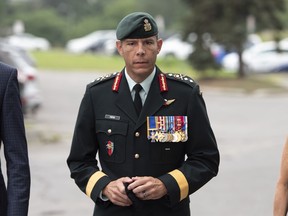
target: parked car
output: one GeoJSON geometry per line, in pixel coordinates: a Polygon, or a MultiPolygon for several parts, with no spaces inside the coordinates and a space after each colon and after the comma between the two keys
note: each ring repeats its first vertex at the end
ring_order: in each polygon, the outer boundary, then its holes
{"type": "Polygon", "coordinates": [[[227,56],[227,51],[223,45],[216,43],[211,43],[210,48],[211,53],[214,58],[216,63],[220,65],[221,65],[222,61],[225,56],[226,54],[227,56]]]}
{"type": "MultiPolygon", "coordinates": [[[[243,59],[244,67],[247,72],[261,73],[270,72],[275,72],[288,71],[288,41],[283,40],[278,43],[278,46],[275,41],[271,41],[259,43],[254,45],[243,52],[243,59]]],[[[223,58],[222,65],[225,69],[231,72],[236,72],[239,67],[239,58],[238,54],[234,53],[230,53],[223,58]]]]}
{"type": "Polygon", "coordinates": [[[38,71],[34,65],[33,60],[34,59],[26,60],[30,58],[26,51],[21,49],[20,48],[5,44],[0,42],[0,61],[7,64],[17,68],[18,72],[18,77],[20,93],[23,111],[24,114],[35,114],[38,110],[41,105],[42,101],[40,94],[39,87],[38,89],[37,73],[38,71]]]}
{"type": "Polygon", "coordinates": [[[49,50],[51,46],[49,41],[46,39],[42,37],[38,37],[28,33],[18,33],[20,34],[11,35],[7,37],[6,38],[7,43],[14,46],[21,48],[25,50],[36,50],[45,51],[49,50]]]}
{"type": "Polygon", "coordinates": [[[163,41],[163,44],[160,52],[158,56],[163,58],[171,56],[179,59],[183,60],[187,59],[194,49],[193,50],[193,45],[189,43],[182,40],[180,34],[174,34],[163,41]]]}
{"type": "Polygon", "coordinates": [[[96,52],[105,54],[109,54],[111,53],[109,52],[115,52],[114,46],[115,48],[115,44],[116,38],[116,34],[115,30],[99,30],[91,33],[85,36],[78,38],[69,40],[66,45],[66,49],[68,52],[75,53],[96,52]],[[111,48],[109,47],[108,40],[111,44],[111,40],[114,45],[113,50],[111,51],[111,48]]]}

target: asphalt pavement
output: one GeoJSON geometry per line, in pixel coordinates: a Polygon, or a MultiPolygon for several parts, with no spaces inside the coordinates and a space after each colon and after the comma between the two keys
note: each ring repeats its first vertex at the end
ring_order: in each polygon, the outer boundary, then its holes
{"type": "MultiPolygon", "coordinates": [[[[190,196],[191,200],[191,211],[193,216],[268,216],[272,214],[273,199],[276,181],[278,176],[281,152],[285,139],[288,134],[287,130],[288,114],[287,110],[288,104],[288,92],[280,94],[259,93],[247,94],[240,92],[210,88],[206,86],[202,89],[211,123],[217,139],[221,155],[221,161],[219,174],[202,188],[190,196]]],[[[29,150],[30,163],[32,176],[32,183],[29,216],[79,216],[92,215],[93,209],[93,202],[80,191],[70,177],[66,161],[69,152],[73,130],[80,102],[85,90],[85,85],[104,73],[96,72],[71,72],[41,71],[39,75],[39,84],[43,100],[43,106],[35,116],[27,116],[25,120],[29,150]]]]}

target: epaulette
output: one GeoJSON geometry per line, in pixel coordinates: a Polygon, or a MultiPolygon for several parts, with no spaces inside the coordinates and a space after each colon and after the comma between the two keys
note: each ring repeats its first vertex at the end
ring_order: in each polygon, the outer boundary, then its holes
{"type": "Polygon", "coordinates": [[[197,84],[196,83],[192,78],[182,74],[168,73],[166,75],[167,78],[178,81],[183,82],[193,87],[197,84]]]}
{"type": "Polygon", "coordinates": [[[107,81],[116,77],[120,72],[116,72],[102,76],[99,77],[94,80],[90,83],[88,85],[91,87],[100,83],[107,81]]]}
{"type": "MultiPolygon", "coordinates": [[[[194,88],[197,84],[191,77],[181,74],[167,73],[166,76],[168,79],[179,81],[185,83],[194,88]]],[[[199,87],[198,89],[198,93],[202,98],[202,90],[201,92],[199,87]]]]}

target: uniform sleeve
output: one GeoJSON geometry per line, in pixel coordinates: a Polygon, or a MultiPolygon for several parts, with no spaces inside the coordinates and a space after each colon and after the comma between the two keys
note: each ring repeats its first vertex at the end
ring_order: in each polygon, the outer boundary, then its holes
{"type": "Polygon", "coordinates": [[[16,69],[13,69],[7,85],[6,91],[4,95],[3,104],[1,115],[1,134],[3,142],[7,169],[7,192],[8,202],[7,215],[23,216],[27,215],[29,202],[30,190],[30,172],[28,154],[26,137],[25,133],[23,117],[17,77],[17,73],[16,69]]]}
{"type": "Polygon", "coordinates": [[[71,173],[71,177],[75,180],[75,182],[81,190],[95,202],[99,201],[98,197],[103,188],[111,181],[106,174],[101,171],[98,166],[98,161],[96,160],[96,156],[98,149],[97,138],[96,140],[95,124],[93,108],[89,87],[87,87],[86,91],[81,103],[74,131],[70,153],[67,160],[67,163],[71,173]]]}
{"type": "Polygon", "coordinates": [[[174,205],[186,198],[191,194],[199,189],[218,173],[219,160],[219,153],[215,137],[210,124],[207,113],[205,103],[199,90],[199,86],[197,84],[192,90],[187,113],[188,119],[188,140],[185,145],[187,158],[182,166],[159,178],[165,185],[168,191],[168,195],[171,205],[174,205]]]}

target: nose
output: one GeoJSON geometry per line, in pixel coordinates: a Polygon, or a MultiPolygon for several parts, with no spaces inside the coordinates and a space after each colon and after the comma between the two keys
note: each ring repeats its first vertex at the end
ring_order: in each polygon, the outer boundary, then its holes
{"type": "Polygon", "coordinates": [[[144,55],[145,53],[144,47],[143,44],[139,43],[137,50],[137,55],[144,55]]]}

